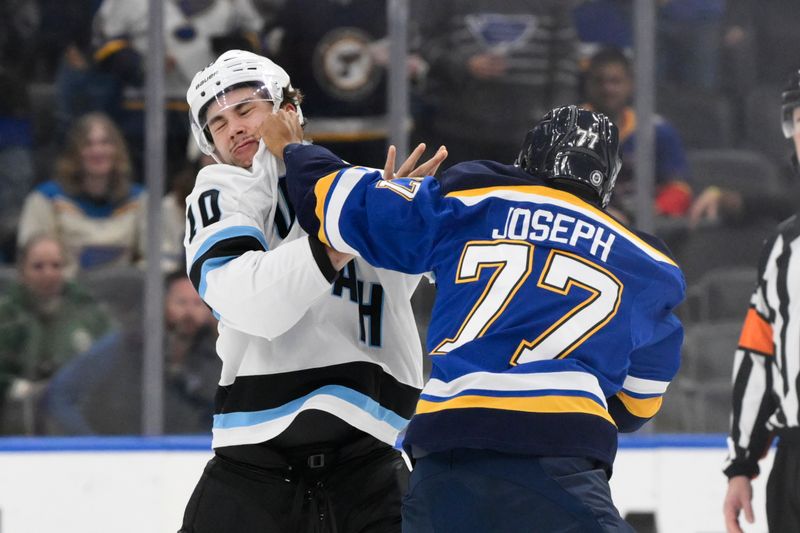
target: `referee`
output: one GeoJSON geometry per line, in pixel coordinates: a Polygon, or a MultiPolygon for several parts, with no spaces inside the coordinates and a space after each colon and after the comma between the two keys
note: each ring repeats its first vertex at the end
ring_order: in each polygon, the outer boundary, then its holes
{"type": "MultiPolygon", "coordinates": [[[[733,379],[733,412],[730,435],[728,439],[729,457],[724,471],[729,480],[723,509],[727,532],[742,532],[738,519],[742,510],[748,522],[753,523],[751,480],[759,474],[758,462],[766,453],[773,438],[778,436],[778,448],[768,482],[766,498],[768,530],[772,532],[800,532],[800,351],[800,219],[796,214],[780,224],[763,248],[759,265],[759,279],[744,322],[735,359],[733,379]]],[[[794,141],[795,159],[800,153],[800,72],[795,72],[782,96],[783,133],[794,141]]]]}

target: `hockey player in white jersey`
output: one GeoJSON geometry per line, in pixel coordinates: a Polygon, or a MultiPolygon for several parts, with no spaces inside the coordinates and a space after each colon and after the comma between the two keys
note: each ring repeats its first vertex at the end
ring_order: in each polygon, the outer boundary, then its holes
{"type": "Polygon", "coordinates": [[[220,163],[203,168],[187,201],[186,253],[188,273],[197,290],[219,319],[218,353],[223,362],[213,421],[213,456],[187,505],[181,532],[269,532],[337,531],[380,532],[400,531],[400,502],[409,472],[394,445],[411,416],[422,385],[422,354],[409,300],[419,278],[379,269],[328,248],[295,224],[293,210],[285,199],[284,166],[260,142],[259,127],[264,117],[280,107],[300,112],[300,93],[292,88],[287,72],[268,59],[245,51],[228,51],[196,75],[188,91],[193,132],[200,148],[220,163]]]}

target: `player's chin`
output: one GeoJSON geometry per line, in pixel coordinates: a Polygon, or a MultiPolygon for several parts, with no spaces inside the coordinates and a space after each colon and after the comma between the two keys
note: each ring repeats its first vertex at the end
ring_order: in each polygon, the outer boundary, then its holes
{"type": "Polygon", "coordinates": [[[243,167],[250,167],[252,163],[259,146],[257,142],[248,143],[234,150],[232,155],[232,159],[236,165],[243,167]]]}

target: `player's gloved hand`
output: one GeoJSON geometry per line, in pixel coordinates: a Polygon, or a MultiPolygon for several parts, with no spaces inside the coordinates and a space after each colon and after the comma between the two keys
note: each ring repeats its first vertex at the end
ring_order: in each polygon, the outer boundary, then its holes
{"type": "Polygon", "coordinates": [[[385,163],[383,176],[385,180],[390,180],[400,177],[421,177],[435,174],[442,162],[446,159],[448,154],[445,147],[441,146],[433,156],[426,162],[416,167],[417,162],[425,151],[426,147],[425,143],[420,143],[397,170],[394,171],[396,160],[396,147],[392,144],[387,151],[387,158],[385,163]]]}

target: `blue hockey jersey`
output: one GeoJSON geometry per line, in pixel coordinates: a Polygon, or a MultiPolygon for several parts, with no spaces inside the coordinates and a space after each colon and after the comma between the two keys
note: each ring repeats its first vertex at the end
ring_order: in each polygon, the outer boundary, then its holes
{"type": "Polygon", "coordinates": [[[684,277],[663,244],[653,236],[633,232],[600,209],[513,166],[486,161],[462,162],[445,171],[441,177],[383,179],[380,170],[350,166],[322,147],[290,144],[284,151],[289,192],[303,227],[337,250],[357,254],[375,266],[410,273],[433,272],[438,289],[426,343],[433,367],[405,436],[404,447],[416,454],[465,447],[548,456],[585,456],[611,464],[617,449],[617,432],[636,430],[659,410],[667,386],[678,370],[683,328],[672,312],[685,296],[684,277]]]}

